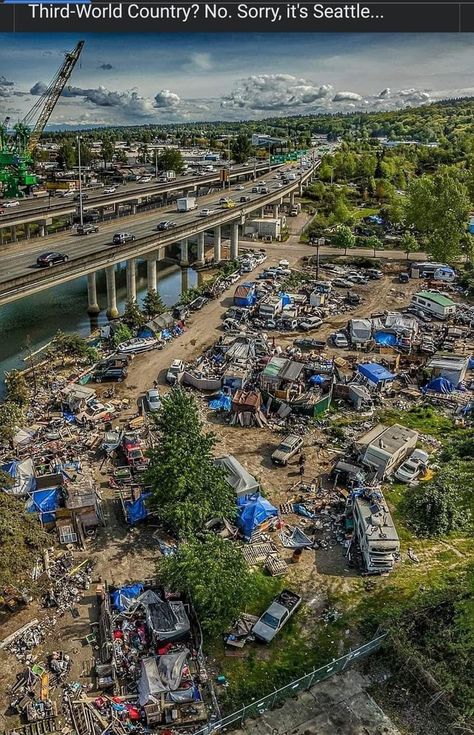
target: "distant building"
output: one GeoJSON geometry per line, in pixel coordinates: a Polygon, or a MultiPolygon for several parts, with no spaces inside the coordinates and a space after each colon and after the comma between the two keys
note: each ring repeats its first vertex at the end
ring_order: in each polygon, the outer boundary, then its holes
{"type": "Polygon", "coordinates": [[[253,146],[258,147],[262,147],[270,145],[275,146],[282,147],[286,146],[286,139],[273,137],[267,134],[253,133],[251,141],[253,146]]]}

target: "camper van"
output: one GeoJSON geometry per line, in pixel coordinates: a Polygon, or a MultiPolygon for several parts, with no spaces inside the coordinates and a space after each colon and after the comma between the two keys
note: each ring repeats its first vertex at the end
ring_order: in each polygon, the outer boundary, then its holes
{"type": "Polygon", "coordinates": [[[439,320],[446,320],[455,315],[456,311],[456,304],[448,297],[437,291],[421,291],[412,296],[411,305],[419,308],[424,312],[439,320]]]}

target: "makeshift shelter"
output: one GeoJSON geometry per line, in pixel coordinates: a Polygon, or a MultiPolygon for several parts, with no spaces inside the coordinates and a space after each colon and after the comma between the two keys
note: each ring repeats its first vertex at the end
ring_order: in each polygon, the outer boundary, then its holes
{"type": "Polygon", "coordinates": [[[364,378],[369,388],[374,388],[381,391],[387,384],[395,379],[396,375],[390,372],[382,365],[378,363],[364,363],[358,365],[357,369],[360,376],[364,378]]]}
{"type": "Polygon", "coordinates": [[[150,493],[145,493],[133,501],[127,500],[125,502],[125,511],[127,523],[134,525],[140,521],[146,519],[149,512],[145,501],[150,495],[150,493]]]}
{"type": "Polygon", "coordinates": [[[178,690],[183,676],[183,672],[189,653],[188,648],[181,651],[157,657],[147,657],[141,660],[141,676],[138,683],[139,702],[142,707],[149,702],[159,702],[160,695],[178,690]]]}
{"type": "Polygon", "coordinates": [[[55,522],[56,516],[55,511],[62,506],[62,493],[60,488],[52,488],[44,490],[38,490],[33,492],[30,499],[27,504],[27,512],[38,514],[43,525],[44,524],[55,522]]]}
{"type": "Polygon", "coordinates": [[[135,584],[124,586],[113,591],[110,595],[113,608],[121,612],[128,609],[131,605],[142,593],[144,588],[141,583],[135,583],[135,584]]]}
{"type": "Polygon", "coordinates": [[[13,495],[20,496],[29,494],[36,489],[36,483],[33,460],[30,457],[22,461],[13,460],[3,464],[0,468],[3,472],[7,473],[15,481],[13,486],[9,488],[1,488],[7,493],[13,495]]]}
{"type": "Polygon", "coordinates": [[[241,509],[237,524],[247,540],[251,538],[253,531],[265,522],[272,518],[278,516],[278,511],[269,501],[264,498],[259,496],[245,504],[241,509]]]}
{"type": "Polygon", "coordinates": [[[396,335],[390,332],[382,331],[377,331],[374,336],[375,342],[380,345],[387,346],[396,346],[400,343],[396,335]]]}
{"type": "Polygon", "coordinates": [[[425,393],[429,391],[444,394],[448,394],[454,391],[455,387],[450,381],[443,377],[439,377],[433,379],[426,385],[422,388],[422,392],[425,393]]]}
{"type": "Polygon", "coordinates": [[[256,301],[256,295],[255,284],[250,282],[238,285],[234,293],[234,305],[241,307],[249,307],[253,305],[256,301]]]}
{"type": "Polygon", "coordinates": [[[253,495],[260,491],[260,486],[256,479],[248,472],[234,456],[230,455],[214,458],[214,463],[225,471],[227,483],[233,488],[237,498],[253,495]]]}
{"type": "Polygon", "coordinates": [[[36,432],[32,430],[22,429],[18,429],[12,439],[12,444],[15,449],[20,449],[29,445],[33,440],[36,432]]]}
{"type": "Polygon", "coordinates": [[[351,319],[349,322],[349,333],[351,344],[357,348],[365,347],[371,339],[372,335],[372,322],[368,319],[351,319]]]}

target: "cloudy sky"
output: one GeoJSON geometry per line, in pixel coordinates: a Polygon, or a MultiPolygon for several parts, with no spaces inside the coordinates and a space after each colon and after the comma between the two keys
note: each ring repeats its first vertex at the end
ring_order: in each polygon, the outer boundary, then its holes
{"type": "MultiPolygon", "coordinates": [[[[456,96],[474,96],[474,34],[197,34],[89,35],[80,60],[51,118],[51,125],[58,126],[157,123],[215,120],[237,120],[290,114],[398,108],[456,96]]],[[[0,34],[0,115],[10,115],[12,121],[23,118],[59,68],[65,51],[73,48],[79,38],[71,34],[0,34]]]]}

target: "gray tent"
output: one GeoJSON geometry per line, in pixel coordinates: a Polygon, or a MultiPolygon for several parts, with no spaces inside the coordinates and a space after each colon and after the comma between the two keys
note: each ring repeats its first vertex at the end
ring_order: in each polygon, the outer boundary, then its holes
{"type": "Polygon", "coordinates": [[[168,654],[157,657],[146,657],[141,660],[141,675],[138,684],[139,702],[141,706],[145,705],[157,695],[164,693],[173,692],[179,689],[182,677],[182,672],[189,654],[189,650],[185,648],[182,652],[168,654]]]}
{"type": "Polygon", "coordinates": [[[260,490],[260,486],[256,479],[246,470],[234,456],[230,455],[226,455],[213,459],[216,465],[223,468],[226,474],[227,483],[234,489],[237,498],[248,495],[252,495],[260,490]]]}

